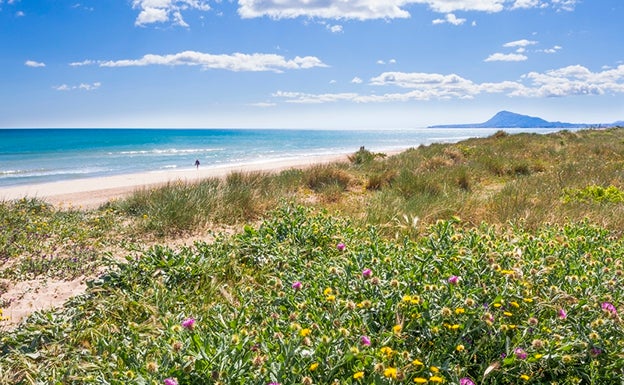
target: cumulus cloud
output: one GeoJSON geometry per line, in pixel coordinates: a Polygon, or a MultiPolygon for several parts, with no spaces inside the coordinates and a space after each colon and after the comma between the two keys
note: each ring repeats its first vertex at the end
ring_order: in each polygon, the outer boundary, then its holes
{"type": "Polygon", "coordinates": [[[86,83],[82,83],[78,85],[74,85],[72,86],[65,84],[61,84],[63,85],[52,87],[55,89],[59,91],[70,91],[74,90],[91,91],[95,90],[99,88],[100,88],[101,84],[100,82],[95,82],[90,84],[86,83]]]}
{"type": "Polygon", "coordinates": [[[327,25],[326,28],[333,33],[339,33],[343,32],[343,28],[342,25],[327,25]]]}
{"type": "Polygon", "coordinates": [[[510,62],[526,61],[529,58],[527,56],[520,53],[502,54],[504,53],[494,53],[484,60],[486,62],[501,61],[510,62]]]}
{"type": "Polygon", "coordinates": [[[435,19],[431,22],[434,24],[439,24],[448,23],[457,26],[461,25],[466,22],[466,19],[462,18],[458,18],[452,13],[450,13],[446,15],[444,19],[435,19]]]}
{"type": "Polygon", "coordinates": [[[71,63],[70,65],[77,66],[89,64],[96,64],[102,67],[135,67],[156,65],[171,66],[200,66],[203,70],[214,69],[220,69],[233,71],[237,72],[242,71],[264,71],[283,72],[284,70],[299,69],[308,69],[316,67],[329,67],[316,57],[312,56],[301,57],[297,56],[292,59],[287,59],[281,55],[256,53],[252,54],[235,53],[230,55],[223,54],[217,55],[204,53],[193,51],[185,51],[180,53],[165,55],[148,54],[139,59],[128,59],[104,61],[92,61],[88,60],[81,62],[71,63]]]}
{"type": "Polygon", "coordinates": [[[540,50],[537,52],[544,52],[542,53],[552,54],[557,52],[562,49],[562,47],[557,45],[556,45],[551,48],[540,50]]]}
{"type": "Polygon", "coordinates": [[[132,5],[134,9],[139,9],[140,11],[135,21],[135,25],[142,26],[149,24],[170,22],[175,25],[188,27],[182,16],[182,11],[193,10],[207,11],[211,9],[206,0],[133,0],[132,5]]]}
{"type": "Polygon", "coordinates": [[[40,67],[44,67],[46,66],[45,63],[41,62],[39,62],[31,60],[27,60],[24,64],[29,67],[37,68],[40,67]]]}
{"type": "Polygon", "coordinates": [[[356,93],[334,93],[314,94],[298,92],[279,91],[273,94],[273,97],[282,99],[290,103],[320,103],[341,102],[369,103],[440,99],[470,99],[483,94],[503,94],[510,97],[529,97],[533,98],[574,96],[581,95],[595,95],[624,93],[624,64],[595,73],[582,66],[576,65],[540,73],[535,71],[524,75],[517,81],[488,82],[478,83],[455,74],[384,72],[370,80],[369,86],[391,86],[408,90],[404,92],[364,95],[356,93]]]}
{"type": "Polygon", "coordinates": [[[363,83],[363,80],[362,79],[358,77],[354,77],[351,81],[351,83],[355,84],[359,84],[363,83]]]}

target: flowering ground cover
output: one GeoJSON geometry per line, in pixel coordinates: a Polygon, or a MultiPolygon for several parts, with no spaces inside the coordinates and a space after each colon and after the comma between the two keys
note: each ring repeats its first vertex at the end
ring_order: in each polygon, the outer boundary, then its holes
{"type": "Polygon", "coordinates": [[[617,384],[624,375],[624,337],[621,316],[624,293],[622,286],[624,244],[607,231],[589,224],[545,225],[530,232],[518,228],[464,227],[459,219],[437,222],[416,239],[385,239],[376,227],[360,228],[343,219],[287,205],[257,228],[247,226],[241,234],[177,251],[157,246],[138,258],[130,258],[93,283],[86,294],[69,302],[63,311],[35,313],[21,329],[3,334],[0,346],[0,383],[36,384],[333,384],[617,384]]]}

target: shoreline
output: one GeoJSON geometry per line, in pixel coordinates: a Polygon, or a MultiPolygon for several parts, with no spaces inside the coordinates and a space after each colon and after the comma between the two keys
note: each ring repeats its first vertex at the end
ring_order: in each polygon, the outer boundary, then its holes
{"type": "Polygon", "coordinates": [[[0,187],[0,201],[12,201],[24,198],[37,198],[55,206],[68,206],[81,209],[95,209],[109,201],[125,197],[142,188],[153,187],[179,181],[191,183],[210,178],[222,178],[234,172],[267,172],[274,173],[293,168],[304,168],[319,164],[347,161],[349,153],[331,155],[319,155],[300,158],[272,160],[244,164],[200,167],[196,169],[149,172],[127,174],[32,184],[10,187],[0,187]]]}

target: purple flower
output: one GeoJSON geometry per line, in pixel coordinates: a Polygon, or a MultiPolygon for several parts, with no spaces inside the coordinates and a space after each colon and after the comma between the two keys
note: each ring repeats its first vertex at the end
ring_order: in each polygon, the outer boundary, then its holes
{"type": "Polygon", "coordinates": [[[343,251],[346,247],[346,245],[345,244],[341,242],[336,245],[337,250],[339,251],[343,251]]]}
{"type": "Polygon", "coordinates": [[[178,385],[178,383],[176,379],[174,378],[168,378],[164,380],[164,385],[178,385]]]}
{"type": "Polygon", "coordinates": [[[558,310],[558,314],[559,318],[564,319],[568,318],[567,317],[567,314],[565,310],[566,309],[561,308],[558,310]]]}
{"type": "Polygon", "coordinates": [[[459,280],[459,277],[454,275],[453,275],[448,278],[448,283],[454,285],[458,284],[459,280]]]}
{"type": "Polygon", "coordinates": [[[601,304],[601,308],[605,311],[610,313],[615,316],[617,315],[617,310],[614,305],[609,302],[604,302],[601,304]]]}
{"type": "Polygon", "coordinates": [[[475,385],[475,384],[470,378],[464,377],[465,378],[461,378],[459,382],[460,385],[475,385]]]}
{"type": "Polygon", "coordinates": [[[362,275],[364,278],[368,278],[372,276],[372,270],[368,268],[367,268],[362,271],[362,275]]]}
{"type": "Polygon", "coordinates": [[[194,328],[195,320],[194,318],[188,318],[182,322],[181,325],[185,328],[191,330],[194,328]]]}
{"type": "Polygon", "coordinates": [[[528,355],[524,349],[520,348],[516,348],[514,351],[516,358],[523,360],[527,358],[528,355]]]}
{"type": "Polygon", "coordinates": [[[371,342],[370,338],[368,336],[362,335],[360,339],[362,345],[366,346],[370,346],[371,342]]]}
{"type": "Polygon", "coordinates": [[[299,281],[297,281],[292,284],[292,289],[296,290],[297,291],[301,289],[302,287],[302,283],[299,281]]]}
{"type": "Polygon", "coordinates": [[[602,352],[602,350],[598,348],[594,347],[593,347],[590,352],[592,356],[597,356],[601,354],[602,352]]]}

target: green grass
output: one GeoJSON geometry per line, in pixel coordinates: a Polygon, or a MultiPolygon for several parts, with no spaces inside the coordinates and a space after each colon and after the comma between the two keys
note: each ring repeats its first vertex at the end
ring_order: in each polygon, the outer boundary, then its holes
{"type": "Polygon", "coordinates": [[[565,384],[614,384],[624,376],[623,333],[621,323],[623,244],[606,231],[587,223],[544,226],[530,233],[518,228],[498,229],[485,225],[465,230],[458,221],[441,221],[431,226],[416,240],[387,241],[375,227],[359,228],[342,219],[288,205],[258,227],[247,227],[242,234],[176,251],[156,246],[138,259],[132,258],[92,283],[87,294],[71,301],[64,311],[35,314],[22,329],[2,336],[0,367],[3,383],[162,384],[165,378],[176,378],[179,384],[251,384],[344,383],[388,384],[413,382],[418,379],[458,384],[461,377],[483,384],[556,383],[565,384]],[[181,326],[189,318],[196,320],[192,330],[181,326]],[[355,373],[362,373],[363,379],[354,379],[355,373]]]}

